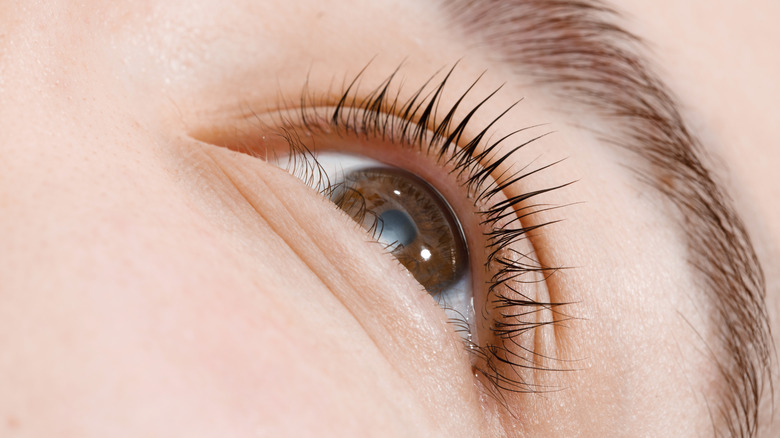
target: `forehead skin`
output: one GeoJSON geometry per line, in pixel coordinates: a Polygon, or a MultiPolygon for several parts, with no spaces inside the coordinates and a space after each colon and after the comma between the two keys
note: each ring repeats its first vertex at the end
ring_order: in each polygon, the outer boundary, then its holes
{"type": "MultiPolygon", "coordinates": [[[[303,429],[322,434],[380,430],[389,437],[410,430],[432,437],[437,424],[450,424],[454,432],[495,432],[490,408],[484,421],[452,340],[435,325],[434,310],[389,288],[378,308],[391,313],[390,297],[408,305],[408,324],[428,337],[389,321],[353,295],[358,285],[343,286],[340,301],[319,296],[315,291],[334,292],[340,280],[327,274],[345,267],[320,267],[309,247],[290,244],[292,232],[273,213],[285,200],[239,199],[229,185],[248,179],[255,165],[248,159],[201,149],[181,135],[196,126],[218,124],[222,115],[250,102],[253,110],[276,105],[280,94],[295,96],[310,71],[311,86],[326,89],[376,59],[367,81],[375,84],[406,58],[405,76],[418,81],[462,57],[462,83],[488,68],[482,92],[508,79],[500,65],[483,65],[477,53],[461,53],[462,47],[428,4],[345,2],[331,5],[207,2],[134,2],[118,9],[115,4],[25,3],[4,6],[0,37],[0,152],[8,168],[0,175],[1,241],[0,270],[0,346],[0,425],[20,436],[89,435],[168,433],[223,436],[292,434],[303,429]],[[443,351],[442,357],[420,358],[414,342],[443,351]],[[290,300],[292,291],[313,291],[290,300]]],[[[669,316],[682,311],[705,338],[708,330],[693,291],[676,300],[658,291],[684,291],[691,286],[672,222],[635,197],[638,190],[598,141],[578,132],[563,132],[527,156],[572,157],[536,183],[553,185],[599,172],[605,181],[591,177],[550,201],[563,204],[587,200],[586,206],[565,212],[566,223],[550,232],[551,258],[579,268],[549,292],[562,301],[580,301],[574,313],[586,320],[560,335],[560,355],[582,362],[582,370],[557,382],[569,389],[555,394],[512,398],[523,413],[517,434],[656,435],[657,430],[708,435],[705,398],[713,371],[697,350],[696,334],[669,316]],[[599,189],[599,182],[621,185],[609,194],[599,189]],[[606,223],[620,238],[599,231],[606,223]]],[[[744,217],[766,269],[770,310],[776,332],[780,297],[776,263],[780,232],[776,169],[780,155],[772,146],[779,63],[768,46],[780,37],[763,17],[778,17],[777,6],[715,11],[705,2],[631,2],[620,5],[632,15],[632,29],[652,42],[657,61],[695,129],[722,162],[717,168],[744,217]],[[730,32],[715,32],[726,22],[730,32]]],[[[508,125],[567,122],[545,106],[544,97],[510,82],[494,113],[520,96],[528,96],[508,125]]],[[[293,190],[287,180],[261,167],[268,191],[293,190]]],[[[323,230],[352,243],[348,228],[325,215],[323,230]]],[[[359,285],[373,285],[369,271],[359,285]]]]}

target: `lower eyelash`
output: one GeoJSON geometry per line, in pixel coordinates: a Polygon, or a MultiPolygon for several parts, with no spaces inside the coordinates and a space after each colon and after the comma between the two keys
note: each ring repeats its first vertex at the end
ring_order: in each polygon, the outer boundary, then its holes
{"type": "MultiPolygon", "coordinates": [[[[438,106],[444,90],[455,67],[449,70],[438,84],[430,86],[436,75],[430,78],[405,101],[399,99],[400,92],[391,93],[391,87],[401,67],[366,95],[360,94],[356,89],[365,69],[349,83],[336,101],[314,95],[305,87],[294,118],[282,117],[279,133],[290,147],[288,170],[325,195],[330,196],[334,188],[311,150],[302,139],[301,132],[357,136],[366,139],[388,140],[432,156],[460,181],[481,217],[488,248],[485,269],[493,273],[488,283],[484,306],[486,315],[497,314],[489,325],[493,335],[481,345],[469,343],[467,350],[475,356],[475,369],[484,375],[493,388],[495,399],[502,400],[501,391],[528,393],[545,392],[556,388],[539,386],[524,379],[518,369],[538,369],[565,370],[538,365],[536,352],[519,344],[518,337],[549,324],[558,324],[571,318],[559,310],[568,303],[548,303],[535,301],[521,293],[516,286],[524,283],[545,281],[560,268],[544,266],[531,256],[512,249],[514,243],[531,237],[531,233],[555,222],[548,222],[527,226],[520,224],[539,213],[560,207],[530,202],[547,193],[567,186],[571,183],[536,190],[498,201],[493,198],[527,178],[558,163],[530,170],[526,168],[492,177],[498,167],[525,146],[549,134],[545,133],[519,144],[503,155],[497,156],[499,146],[511,141],[517,134],[539,126],[532,126],[516,130],[493,142],[486,138],[491,128],[518,103],[513,104],[461,146],[466,128],[477,111],[497,93],[497,89],[479,102],[459,120],[455,121],[455,113],[481,77],[476,79],[441,118],[438,106]],[[556,316],[554,321],[528,321],[527,317],[543,311],[556,316]],[[530,275],[542,275],[541,279],[525,279],[530,275]]],[[[458,331],[469,325],[463,321],[451,321],[458,331]]],[[[557,361],[553,358],[543,357],[544,362],[557,361]]]]}

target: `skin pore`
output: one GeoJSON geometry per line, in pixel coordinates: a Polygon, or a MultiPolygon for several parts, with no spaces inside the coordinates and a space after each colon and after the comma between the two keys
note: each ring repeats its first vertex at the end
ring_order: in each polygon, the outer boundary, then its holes
{"type": "MultiPolygon", "coordinates": [[[[604,142],[586,126],[609,123],[566,108],[460,33],[435,2],[238,2],[135,2],[127,5],[60,2],[6,4],[0,14],[0,154],[5,162],[0,177],[0,345],[0,429],[2,436],[466,436],[727,436],[717,406],[726,387],[714,358],[722,353],[713,308],[687,261],[685,239],[673,211],[628,169],[635,158],[604,142]],[[274,146],[273,117],[261,124],[264,115],[297,106],[305,84],[311,94],[340,96],[343,88],[365,68],[355,93],[367,95],[399,67],[399,101],[406,101],[427,79],[457,63],[439,106],[447,110],[484,71],[484,75],[465,98],[460,115],[501,86],[501,90],[475,114],[466,135],[473,136],[517,100],[524,99],[488,131],[495,139],[520,128],[545,125],[516,138],[518,143],[552,131],[512,156],[502,169],[554,165],[507,189],[506,197],[577,181],[568,187],[544,194],[539,203],[565,207],[535,215],[537,223],[557,221],[530,238],[536,258],[550,266],[567,267],[546,280],[525,285],[523,292],[539,302],[567,303],[563,316],[540,310],[538,318],[560,322],[535,329],[531,340],[540,369],[520,369],[520,379],[552,390],[496,394],[485,375],[473,371],[473,362],[439,308],[408,274],[320,195],[281,170],[244,151],[274,146]]],[[[709,2],[640,2],[621,2],[626,27],[648,41],[655,67],[680,101],[684,116],[711,156],[705,159],[745,222],[765,272],[768,315],[776,333],[780,300],[776,262],[780,233],[776,167],[780,159],[772,141],[780,62],[769,46],[780,37],[765,17],[778,17],[779,7],[766,1],[754,8],[714,9],[709,2]]],[[[369,154],[411,166],[442,185],[452,185],[447,172],[398,152],[389,141],[344,138],[369,154]]],[[[764,380],[758,436],[772,436],[770,377],[764,380]]]]}

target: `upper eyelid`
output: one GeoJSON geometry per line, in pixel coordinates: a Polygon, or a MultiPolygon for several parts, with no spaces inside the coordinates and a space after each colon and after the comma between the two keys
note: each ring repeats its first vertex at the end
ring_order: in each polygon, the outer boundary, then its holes
{"type": "MultiPolygon", "coordinates": [[[[506,106],[485,125],[472,132],[465,132],[477,125],[471,119],[495,94],[501,87],[486,92],[459,120],[456,113],[463,105],[465,97],[474,93],[473,88],[480,81],[481,75],[457,95],[454,103],[449,103],[448,111],[439,111],[450,74],[456,68],[456,64],[436,82],[437,74],[430,76],[410,94],[402,96],[399,88],[393,93],[391,87],[401,66],[374,87],[365,90],[357,86],[365,67],[338,93],[331,92],[319,93],[310,88],[307,81],[298,97],[279,99],[275,105],[254,106],[251,102],[243,104],[241,110],[220,120],[215,124],[190,131],[190,136],[211,144],[218,144],[239,151],[248,152],[257,145],[259,139],[270,132],[288,129],[293,133],[297,127],[324,131],[345,127],[360,135],[369,134],[404,144],[425,143],[428,151],[437,143],[447,149],[460,149],[457,155],[460,160],[476,159],[485,165],[491,165],[494,151],[479,150],[480,146],[492,147],[510,142],[513,137],[524,131],[544,127],[539,124],[524,127],[503,135],[498,142],[490,137],[492,127],[517,105],[517,101],[506,106]],[[375,123],[380,117],[383,123],[375,123]]],[[[536,135],[522,143],[533,141],[544,135],[536,135]]]]}

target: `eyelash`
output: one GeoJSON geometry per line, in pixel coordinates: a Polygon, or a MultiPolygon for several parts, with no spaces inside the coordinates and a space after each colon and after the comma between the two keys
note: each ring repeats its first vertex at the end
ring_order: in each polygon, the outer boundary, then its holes
{"type": "MultiPolygon", "coordinates": [[[[520,133],[539,126],[520,128],[494,141],[486,139],[490,129],[519,102],[512,104],[485,126],[463,146],[459,146],[475,113],[498,92],[500,88],[487,95],[455,123],[455,114],[467,96],[481,79],[482,74],[469,86],[446,112],[441,120],[437,121],[439,103],[456,63],[435,86],[430,86],[437,74],[433,75],[405,101],[399,101],[400,89],[394,95],[390,93],[400,67],[365,96],[356,91],[368,65],[346,86],[337,100],[321,98],[304,86],[299,105],[280,105],[287,108],[297,107],[294,116],[280,116],[279,133],[289,147],[288,170],[309,185],[327,196],[334,188],[315,159],[314,147],[305,145],[303,132],[386,140],[435,157],[438,164],[454,174],[479,214],[488,248],[485,266],[486,272],[494,271],[489,279],[483,309],[489,304],[497,315],[490,325],[492,334],[482,346],[470,342],[467,350],[476,356],[474,368],[485,377],[492,386],[494,396],[501,401],[501,390],[525,393],[546,392],[552,388],[529,383],[521,377],[518,368],[557,370],[567,369],[543,367],[523,354],[538,356],[536,352],[521,345],[516,338],[539,327],[564,322],[571,318],[559,310],[565,303],[537,302],[516,289],[516,284],[545,281],[560,268],[546,267],[531,257],[511,248],[517,241],[530,238],[530,233],[558,221],[550,221],[528,226],[520,224],[541,212],[561,208],[537,203],[526,205],[529,201],[552,191],[567,187],[570,183],[527,192],[497,202],[494,198],[532,175],[550,168],[558,162],[527,171],[525,166],[518,171],[504,172],[496,178],[491,177],[498,167],[525,146],[549,134],[542,134],[513,147],[503,155],[495,157],[499,147],[520,133]],[[528,322],[520,319],[542,311],[557,315],[556,320],[528,322]],[[542,280],[525,281],[522,277],[529,273],[542,274],[542,280]],[[506,363],[513,372],[503,369],[506,363]]],[[[450,321],[456,327],[469,326],[465,321],[450,321]]],[[[547,361],[556,359],[542,356],[547,361]]]]}

